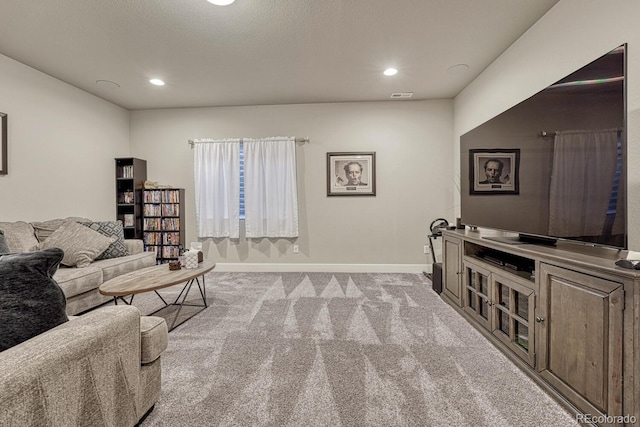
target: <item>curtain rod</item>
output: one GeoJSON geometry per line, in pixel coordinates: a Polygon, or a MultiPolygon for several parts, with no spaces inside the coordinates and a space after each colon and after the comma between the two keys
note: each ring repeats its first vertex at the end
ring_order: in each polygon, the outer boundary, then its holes
{"type": "MultiPolygon", "coordinates": [[[[199,142],[211,142],[215,140],[211,139],[189,139],[188,142],[193,148],[194,143],[199,142]]],[[[299,138],[295,137],[295,142],[308,143],[310,143],[310,139],[309,137],[299,138]]]]}
{"type": "MultiPolygon", "coordinates": [[[[539,137],[545,138],[546,137],[554,137],[559,133],[561,133],[561,131],[548,132],[546,131],[539,131],[537,135],[539,137]]],[[[623,128],[613,128],[609,129],[604,129],[604,131],[610,131],[615,130],[619,132],[623,130],[623,128]]],[[[595,130],[591,131],[587,130],[583,131],[582,130],[578,130],[576,131],[583,132],[597,132],[600,130],[595,130]]],[[[566,132],[568,131],[563,131],[566,132]]]]}

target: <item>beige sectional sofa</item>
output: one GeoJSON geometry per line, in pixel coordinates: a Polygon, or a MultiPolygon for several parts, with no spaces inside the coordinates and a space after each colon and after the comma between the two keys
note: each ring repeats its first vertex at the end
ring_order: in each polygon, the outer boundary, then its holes
{"type": "Polygon", "coordinates": [[[103,282],[120,275],[156,264],[156,256],[154,252],[143,252],[143,241],[130,239],[125,241],[130,255],[122,257],[95,261],[88,267],[80,268],[69,268],[63,267],[59,268],[54,277],[67,297],[67,314],[76,314],[97,306],[112,298],[100,294],[98,288],[103,282]]]}
{"type": "Polygon", "coordinates": [[[159,396],[161,385],[161,353],[167,348],[167,325],[161,317],[142,316],[136,307],[119,305],[102,307],[68,321],[0,353],[0,423],[3,427],[44,426],[104,426],[123,427],[136,425],[153,407],[159,396]]]}
{"type": "MultiPolygon", "coordinates": [[[[114,277],[156,264],[156,256],[154,252],[143,252],[143,240],[133,239],[124,240],[129,255],[93,261],[90,265],[81,268],[61,266],[53,277],[62,289],[67,299],[67,314],[73,315],[83,312],[104,303],[111,298],[100,294],[98,288],[104,282],[114,277]]],[[[66,221],[91,222],[84,218],[66,218],[40,222],[34,222],[30,223],[22,221],[10,222],[0,222],[0,228],[4,233],[11,252],[27,252],[35,249],[66,221]]]]}

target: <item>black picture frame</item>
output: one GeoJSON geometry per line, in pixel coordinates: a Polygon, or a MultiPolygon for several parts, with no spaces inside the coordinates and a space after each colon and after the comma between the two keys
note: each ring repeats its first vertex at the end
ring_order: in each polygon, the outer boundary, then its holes
{"type": "Polygon", "coordinates": [[[511,194],[519,194],[520,149],[471,149],[469,152],[469,189],[471,195],[488,195],[511,194]],[[487,166],[499,167],[501,171],[497,177],[491,178],[487,175],[485,170],[487,166]]]}
{"type": "Polygon", "coordinates": [[[8,158],[7,151],[8,151],[7,146],[8,145],[7,136],[8,135],[7,128],[8,118],[6,113],[0,113],[0,175],[7,175],[8,158]]]}
{"type": "Polygon", "coordinates": [[[327,152],[327,196],[376,196],[376,152],[327,152]],[[351,168],[355,171],[359,170],[360,174],[354,178],[356,183],[351,181],[347,173],[347,168],[351,168]]]}

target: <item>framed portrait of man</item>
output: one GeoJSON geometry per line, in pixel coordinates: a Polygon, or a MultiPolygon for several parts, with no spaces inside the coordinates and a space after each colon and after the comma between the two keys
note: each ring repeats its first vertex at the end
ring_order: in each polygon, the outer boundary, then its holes
{"type": "Polygon", "coordinates": [[[471,149],[469,152],[470,172],[469,176],[470,182],[470,194],[519,194],[519,173],[520,149],[471,149]]]}
{"type": "Polygon", "coordinates": [[[375,159],[375,152],[329,152],[327,155],[327,196],[375,196],[376,192],[375,159]]]}

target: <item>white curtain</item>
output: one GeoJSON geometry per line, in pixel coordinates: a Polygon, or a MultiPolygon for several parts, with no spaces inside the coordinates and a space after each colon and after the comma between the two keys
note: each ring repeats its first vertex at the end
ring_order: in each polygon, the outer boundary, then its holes
{"type": "Polygon", "coordinates": [[[239,151],[240,139],[225,139],[221,140],[194,142],[194,166],[196,217],[198,237],[203,238],[211,237],[216,238],[227,237],[239,239],[240,168],[239,151]]]}
{"type": "Polygon", "coordinates": [[[559,132],[555,135],[551,185],[550,186],[550,209],[549,232],[552,236],[565,237],[594,236],[602,233],[606,218],[617,162],[617,129],[597,131],[571,131],[559,132]],[[586,211],[598,213],[595,215],[584,215],[586,211]]]}
{"type": "Polygon", "coordinates": [[[244,139],[245,199],[245,232],[247,238],[289,238],[298,237],[298,214],[295,141],[294,137],[275,137],[260,139],[244,139]]]}

